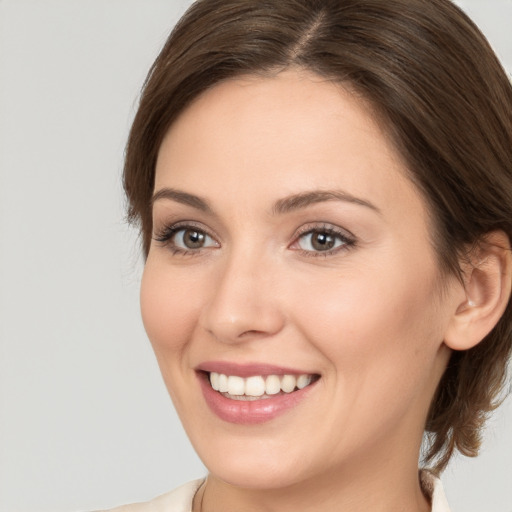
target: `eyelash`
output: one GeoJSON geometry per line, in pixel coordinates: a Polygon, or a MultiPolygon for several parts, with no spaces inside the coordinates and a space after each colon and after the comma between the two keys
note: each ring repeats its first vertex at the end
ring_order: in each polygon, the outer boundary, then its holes
{"type": "Polygon", "coordinates": [[[192,256],[196,256],[203,252],[200,248],[187,250],[176,246],[173,242],[174,236],[181,231],[191,230],[195,230],[198,232],[203,233],[207,236],[215,240],[215,238],[206,230],[202,227],[193,223],[188,222],[186,223],[179,223],[170,225],[166,225],[160,230],[155,233],[153,240],[160,243],[161,245],[170,249],[173,255],[192,256]]]}
{"type": "Polygon", "coordinates": [[[307,235],[315,233],[320,233],[332,236],[342,242],[342,245],[329,250],[321,251],[310,251],[302,249],[295,249],[298,251],[304,256],[309,257],[327,257],[341,252],[348,251],[356,245],[356,240],[354,236],[339,228],[330,224],[324,224],[320,225],[308,225],[300,229],[294,237],[294,241],[292,245],[298,244],[299,240],[307,235]]]}
{"type": "MultiPolygon", "coordinates": [[[[320,233],[332,236],[342,242],[341,245],[332,249],[323,251],[313,251],[301,249],[295,249],[303,255],[307,257],[327,257],[343,251],[351,250],[356,244],[356,240],[354,236],[330,224],[322,224],[324,225],[305,226],[298,231],[294,236],[294,240],[289,247],[297,244],[304,236],[316,233],[320,233]]],[[[179,247],[173,244],[173,237],[181,231],[194,230],[204,234],[214,240],[216,239],[206,230],[201,226],[189,222],[187,223],[179,223],[165,226],[154,235],[153,240],[170,249],[173,255],[196,256],[202,253],[205,248],[191,249],[187,250],[179,247]]]]}

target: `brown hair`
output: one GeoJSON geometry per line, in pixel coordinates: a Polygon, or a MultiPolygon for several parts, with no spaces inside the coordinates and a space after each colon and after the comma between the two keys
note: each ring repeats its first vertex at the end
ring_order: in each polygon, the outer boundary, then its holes
{"type": "MultiPolygon", "coordinates": [[[[197,0],[174,29],[148,75],[128,141],[123,182],[129,202],[128,218],[140,224],[144,254],[148,254],[152,229],[151,203],[157,154],[164,135],[177,116],[201,93],[222,81],[242,75],[275,73],[292,66],[300,67],[337,82],[349,85],[372,104],[406,163],[412,179],[427,200],[436,230],[432,240],[443,270],[462,276],[459,265],[464,249],[478,242],[486,233],[500,228],[512,239],[512,85],[483,35],[465,14],[448,0],[197,0]]],[[[430,444],[425,458],[438,471],[443,470],[455,449],[475,457],[480,443],[480,431],[505,382],[507,362],[512,348],[512,308],[511,303],[493,331],[471,351],[454,352],[430,408],[426,429],[430,444]]]]}

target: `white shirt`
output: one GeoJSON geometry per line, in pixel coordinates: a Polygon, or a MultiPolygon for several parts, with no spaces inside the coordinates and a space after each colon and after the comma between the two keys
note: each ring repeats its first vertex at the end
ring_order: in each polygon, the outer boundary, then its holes
{"type": "MultiPolygon", "coordinates": [[[[191,512],[193,499],[196,492],[204,481],[204,479],[195,480],[183,485],[172,491],[147,502],[128,505],[118,507],[109,511],[97,511],[100,512],[191,512]]],[[[430,473],[422,470],[420,478],[422,488],[425,494],[430,497],[432,505],[431,512],[450,512],[441,481],[430,473]]]]}

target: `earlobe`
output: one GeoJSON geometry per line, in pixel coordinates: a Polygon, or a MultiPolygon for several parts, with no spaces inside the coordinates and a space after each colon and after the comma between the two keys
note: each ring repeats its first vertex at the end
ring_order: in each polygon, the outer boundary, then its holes
{"type": "Polygon", "coordinates": [[[465,298],[457,307],[446,332],[444,341],[447,346],[454,350],[467,350],[475,346],[487,336],[495,326],[503,314],[510,299],[512,283],[512,260],[510,242],[507,235],[502,231],[493,231],[484,237],[482,241],[472,252],[465,266],[464,279],[465,298]]]}

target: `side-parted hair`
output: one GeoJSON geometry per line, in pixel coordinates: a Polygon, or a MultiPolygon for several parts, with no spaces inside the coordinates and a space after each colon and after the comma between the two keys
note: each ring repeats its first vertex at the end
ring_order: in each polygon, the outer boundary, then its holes
{"type": "MultiPolygon", "coordinates": [[[[442,271],[462,278],[461,261],[491,230],[503,230],[512,240],[512,85],[487,41],[470,19],[448,0],[197,0],[175,27],[147,76],[126,149],[124,184],[128,200],[128,218],[140,227],[144,254],[148,255],[152,230],[151,198],[154,186],[156,159],[163,137],[182,111],[204,92],[223,81],[246,75],[270,76],[294,66],[348,87],[369,102],[405,162],[410,178],[426,200],[434,228],[431,237],[442,271]]],[[[477,456],[484,422],[497,403],[503,389],[512,346],[512,307],[510,303],[498,324],[482,342],[468,351],[453,352],[430,408],[425,430],[429,442],[425,460],[436,471],[442,471],[456,449],[465,455],[477,456]]]]}

